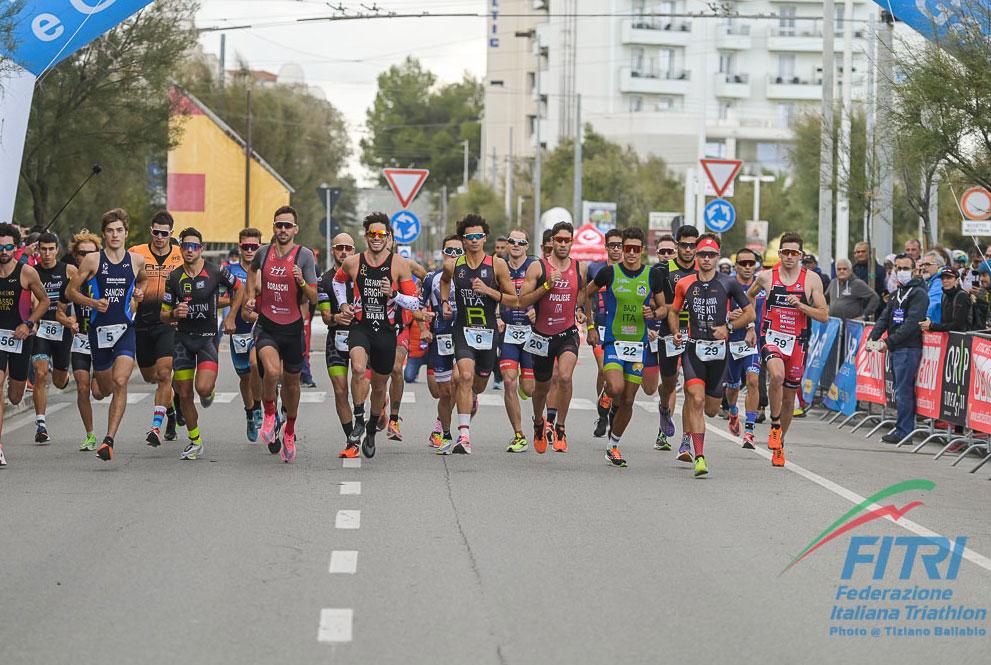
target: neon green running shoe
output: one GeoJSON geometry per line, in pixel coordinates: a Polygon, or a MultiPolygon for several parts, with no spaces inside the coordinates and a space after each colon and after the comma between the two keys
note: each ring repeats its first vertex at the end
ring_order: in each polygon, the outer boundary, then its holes
{"type": "Polygon", "coordinates": [[[661,431],[659,431],[654,445],[654,449],[660,451],[671,451],[671,446],[666,435],[661,431]]]}
{"type": "Polygon", "coordinates": [[[96,450],[98,443],[96,438],[94,434],[88,434],[84,441],[80,446],[79,451],[92,451],[96,450]]]}
{"type": "Polygon", "coordinates": [[[708,468],[704,456],[701,455],[695,458],[694,469],[694,473],[695,477],[699,477],[704,476],[708,474],[708,468]]]}
{"type": "Polygon", "coordinates": [[[506,451],[510,453],[523,453],[528,449],[529,443],[526,437],[521,433],[516,433],[516,434],[508,447],[506,451]]]}

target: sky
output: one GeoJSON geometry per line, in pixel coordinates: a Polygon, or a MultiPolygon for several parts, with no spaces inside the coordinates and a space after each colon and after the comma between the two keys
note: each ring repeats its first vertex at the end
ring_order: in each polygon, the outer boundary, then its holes
{"type": "MultiPolygon", "coordinates": [[[[233,67],[237,57],[245,58],[251,68],[278,72],[284,64],[295,63],[302,67],[307,84],[321,87],[329,100],[345,115],[352,142],[351,172],[363,184],[371,184],[372,174],[359,165],[358,142],[365,134],[365,111],[375,101],[377,75],[413,54],[443,83],[459,81],[466,71],[481,79],[485,74],[485,18],[416,18],[307,23],[226,31],[228,69],[233,67]]],[[[364,11],[361,3],[350,0],[327,2],[319,0],[203,0],[196,18],[198,27],[267,23],[290,20],[301,17],[334,15],[330,6],[342,6],[352,14],[364,11]]],[[[485,11],[484,0],[366,0],[364,5],[394,12],[420,12],[485,11]]],[[[202,33],[201,42],[207,53],[219,54],[220,32],[202,33]]]]}

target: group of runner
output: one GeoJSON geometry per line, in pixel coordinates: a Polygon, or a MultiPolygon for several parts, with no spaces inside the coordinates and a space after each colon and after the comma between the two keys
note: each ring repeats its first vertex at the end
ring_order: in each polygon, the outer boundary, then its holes
{"type": "Polygon", "coordinates": [[[686,226],[656,242],[657,263],[648,265],[645,233],[636,227],[606,232],[606,261],[587,264],[570,258],[574,228],[562,221],[543,234],[539,256],[530,256],[530,238],[522,228],[508,233],[504,257],[485,253],[490,230],[484,218],[469,213],[441,243],[442,266],[431,272],[394,252],[389,217],[374,212],[363,219],[364,251],[345,232],[332,239],[333,266],[318,278],[313,252],[295,243],[297,212],[287,205],[275,211],[270,244],[262,244],[262,231],[246,227],[239,235],[239,260],[222,267],[203,258],[203,235],[194,227],[175,232],[172,216],[162,211],[151,220],[151,242],[125,249],[130,228],[127,213],[117,208],[103,215],[100,236],[84,231],[74,236],[63,262],[57,236],[42,234],[35,268],[13,259],[20,240],[17,227],[0,223],[0,384],[10,379],[6,397],[17,405],[33,366],[37,443],[50,441],[45,415],[48,378],[64,389],[71,366],[85,438],[81,446],[109,462],[127,402],[128,381],[136,361],[144,380],[157,386],[147,445],[177,438],[177,426],[185,426],[190,440],[179,457],[195,461],[205,450],[194,396],[205,409],[214,401],[221,335],[227,335],[244,408],[248,441],[262,441],[286,463],[296,459],[296,422],[306,339],[304,327],[312,305],[328,327],[325,356],[337,413],[346,441],[341,458],[374,457],[377,432],[386,429],[389,439],[402,440],[399,411],[403,392],[403,365],[412,344],[426,344],[428,387],[438,410],[427,442],[440,455],[472,453],[471,420],[497,363],[502,375],[504,403],[512,433],[506,452],[523,453],[529,449],[521,402],[531,402],[534,451],[568,452],[567,419],[581,344],[591,345],[597,364],[595,437],[607,437],[605,459],[614,466],[628,466],[618,447],[631,420],[637,392],[658,396],[657,451],[671,450],[679,366],[683,375],[682,438],[676,458],[692,464],[696,477],[708,474],[704,445],[706,420],[727,405],[730,429],[745,448],[755,448],[759,372],[766,372],[771,422],[768,443],[774,466],[784,466],[784,447],[812,320],[826,321],[827,311],[819,275],[800,266],[803,240],[791,232],[780,239],[779,264],[755,275],[759,257],[749,249],[736,251],[734,275],[716,270],[723,252],[718,237],[686,226]],[[106,435],[98,445],[90,397],[111,400],[106,435]],[[736,401],[744,384],[747,390],[743,428],[736,401]]]}

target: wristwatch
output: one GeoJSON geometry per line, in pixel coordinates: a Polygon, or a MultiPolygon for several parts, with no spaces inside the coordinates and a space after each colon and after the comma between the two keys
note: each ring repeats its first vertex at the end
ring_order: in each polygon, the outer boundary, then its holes
{"type": "Polygon", "coordinates": [[[33,320],[27,319],[29,320],[24,320],[23,323],[29,330],[29,332],[34,330],[36,324],[33,320]]]}
{"type": "Polygon", "coordinates": [[[732,321],[727,321],[726,327],[727,327],[728,332],[732,332],[734,331],[734,327],[732,321]]]}

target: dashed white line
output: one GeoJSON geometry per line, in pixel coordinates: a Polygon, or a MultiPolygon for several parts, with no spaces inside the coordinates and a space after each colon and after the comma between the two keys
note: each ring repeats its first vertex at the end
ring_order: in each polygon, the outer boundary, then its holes
{"type": "Polygon", "coordinates": [[[353,627],[353,609],[334,609],[326,608],[321,610],[318,634],[318,641],[331,643],[348,642],[352,641],[353,627]]]}
{"type": "MultiPolygon", "coordinates": [[[[234,399],[234,398],[239,396],[239,393],[231,392],[216,392],[213,403],[222,404],[231,403],[234,399]]],[[[201,404],[201,399],[199,395],[195,395],[195,401],[197,404],[201,404]]]]}
{"type": "Polygon", "coordinates": [[[361,482],[351,482],[342,482],[340,485],[340,495],[361,495],[361,482]]]}
{"type": "Polygon", "coordinates": [[[356,571],[358,551],[333,551],[332,554],[329,567],[329,573],[334,574],[354,574],[356,571]]]}
{"type": "Polygon", "coordinates": [[[361,457],[357,458],[343,458],[343,468],[361,468],[361,457]]]}
{"type": "Polygon", "coordinates": [[[335,521],[335,527],[338,529],[356,529],[360,528],[360,520],[361,510],[338,510],[335,521]]]}
{"type": "Polygon", "coordinates": [[[301,392],[299,399],[299,403],[322,403],[326,400],[327,392],[301,392]]]}

